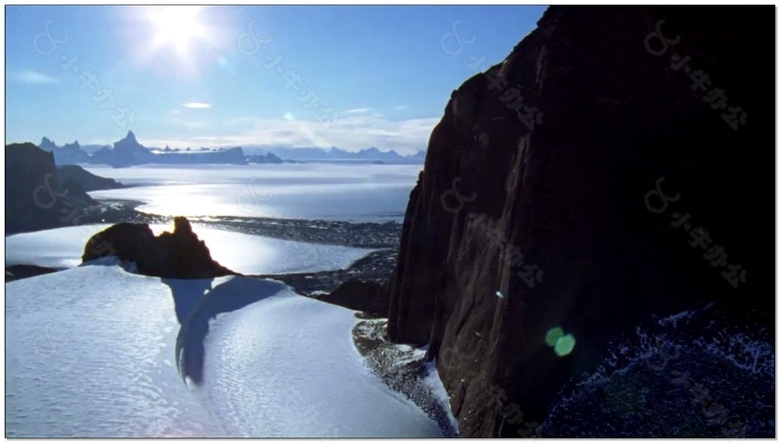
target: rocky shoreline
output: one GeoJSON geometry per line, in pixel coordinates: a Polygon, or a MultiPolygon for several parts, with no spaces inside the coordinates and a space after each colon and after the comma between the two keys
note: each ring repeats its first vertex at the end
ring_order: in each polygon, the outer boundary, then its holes
{"type": "Polygon", "coordinates": [[[387,319],[364,319],[353,328],[352,335],[356,349],[364,357],[369,368],[389,387],[414,403],[432,419],[437,423],[445,437],[459,437],[454,420],[448,412],[450,407],[449,402],[438,396],[433,387],[426,382],[431,370],[435,372],[435,365],[425,360],[426,349],[419,349],[408,345],[393,343],[387,335],[387,319]]]}

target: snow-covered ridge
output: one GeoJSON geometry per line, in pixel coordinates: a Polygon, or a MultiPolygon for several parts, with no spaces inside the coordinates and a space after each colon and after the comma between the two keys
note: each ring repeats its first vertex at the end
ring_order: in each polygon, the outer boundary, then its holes
{"type": "Polygon", "coordinates": [[[435,437],[442,435],[435,422],[412,403],[390,390],[366,368],[351,339],[351,331],[358,320],[352,311],[300,296],[279,282],[243,277],[227,277],[205,280],[177,280],[153,278],[128,273],[108,259],[64,271],[12,282],[6,285],[7,369],[6,407],[7,435],[37,437],[153,437],[176,436],[334,437],[359,436],[435,437]],[[181,375],[195,383],[183,384],[181,375]]]}

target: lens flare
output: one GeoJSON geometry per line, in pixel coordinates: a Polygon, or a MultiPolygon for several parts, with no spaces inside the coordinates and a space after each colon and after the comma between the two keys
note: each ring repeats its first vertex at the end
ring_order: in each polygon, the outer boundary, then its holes
{"type": "Polygon", "coordinates": [[[555,348],[554,349],[557,355],[561,357],[568,355],[573,351],[576,341],[573,336],[568,334],[559,338],[555,344],[555,348]]]}
{"type": "Polygon", "coordinates": [[[549,330],[546,336],[545,341],[548,346],[553,347],[555,346],[557,341],[564,335],[564,330],[560,327],[556,327],[549,330]]]}

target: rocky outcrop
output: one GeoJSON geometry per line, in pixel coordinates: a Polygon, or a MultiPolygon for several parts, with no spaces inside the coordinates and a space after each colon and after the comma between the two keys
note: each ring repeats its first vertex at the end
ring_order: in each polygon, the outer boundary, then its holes
{"type": "Polygon", "coordinates": [[[99,190],[103,190],[123,188],[126,186],[113,179],[101,177],[90,173],[80,166],[76,165],[65,165],[57,167],[57,174],[60,185],[63,189],[75,189],[76,191],[89,192],[99,190]]]}
{"type": "MultiPolygon", "coordinates": [[[[128,131],[127,135],[122,139],[114,143],[113,148],[105,147],[95,152],[88,160],[92,163],[106,164],[116,168],[129,167],[144,164],[237,164],[242,165],[248,163],[243,151],[240,147],[225,149],[215,152],[188,152],[184,153],[170,149],[167,145],[165,150],[156,150],[156,153],[151,149],[144,146],[138,142],[135,135],[132,131],[128,131]]],[[[185,151],[191,151],[188,147],[185,151]]]]}
{"type": "Polygon", "coordinates": [[[90,161],[90,155],[80,147],[78,141],[74,141],[74,143],[66,144],[60,149],[53,151],[55,159],[55,163],[58,165],[87,163],[90,161]]]}
{"type": "Polygon", "coordinates": [[[376,317],[386,317],[389,307],[389,301],[386,297],[386,293],[381,284],[373,281],[364,281],[356,279],[351,279],[346,281],[330,293],[318,297],[318,300],[345,307],[354,310],[361,311],[376,317]]]}
{"type": "Polygon", "coordinates": [[[6,233],[31,231],[67,225],[79,211],[80,209],[97,203],[84,192],[78,189],[63,189],[60,185],[52,153],[44,151],[31,143],[6,145],[5,155],[6,161],[5,165],[6,233]]]}
{"type": "Polygon", "coordinates": [[[261,154],[246,156],[246,160],[250,163],[267,164],[280,164],[285,162],[274,154],[270,152],[266,154],[261,154]]]}
{"type": "Polygon", "coordinates": [[[122,139],[114,143],[112,148],[107,147],[95,152],[91,157],[91,161],[95,163],[101,163],[116,167],[125,167],[147,163],[153,163],[156,157],[155,154],[140,144],[132,131],[128,131],[127,135],[122,139]]]}
{"type": "Polygon", "coordinates": [[[32,265],[14,265],[6,268],[5,279],[5,283],[13,281],[50,273],[57,272],[57,269],[32,265]]]}
{"type": "Polygon", "coordinates": [[[607,343],[654,313],[667,314],[713,302],[739,322],[740,313],[753,309],[774,313],[773,197],[774,91],[774,17],[770,7],[550,7],[533,30],[502,63],[466,81],[452,96],[430,138],[424,172],[410,196],[397,266],[387,289],[390,338],[402,342],[430,344],[429,357],[435,359],[463,437],[528,435],[528,430],[545,418],[552,398],[566,381],[593,369],[604,360],[607,343]],[[546,342],[546,333],[557,326],[576,339],[573,351],[561,357],[546,342]]]}
{"type": "Polygon", "coordinates": [[[148,224],[121,223],[116,224],[92,236],[87,243],[82,258],[83,262],[107,256],[116,256],[125,261],[135,262],[139,273],[151,276],[181,279],[199,279],[238,274],[222,266],[211,258],[209,250],[193,231],[189,222],[185,217],[175,217],[173,233],[165,232],[159,236],[155,236],[148,224]]]}
{"type": "Polygon", "coordinates": [[[54,158],[55,164],[60,165],[67,165],[83,163],[89,163],[91,159],[88,153],[82,149],[78,141],[68,144],[67,143],[61,147],[57,146],[55,142],[44,136],[38,146],[42,149],[53,154],[54,158]]]}
{"type": "Polygon", "coordinates": [[[55,142],[48,138],[44,136],[38,146],[41,149],[48,152],[52,152],[60,148],[55,144],[55,142]]]}

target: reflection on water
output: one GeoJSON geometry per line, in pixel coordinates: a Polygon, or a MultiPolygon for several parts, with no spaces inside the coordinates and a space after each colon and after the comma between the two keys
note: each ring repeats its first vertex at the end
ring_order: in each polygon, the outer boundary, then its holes
{"type": "MultiPolygon", "coordinates": [[[[230,269],[248,275],[327,271],[347,268],[352,263],[372,251],[367,249],[304,243],[233,232],[193,225],[193,230],[209,249],[213,259],[230,269]]],[[[6,237],[6,266],[25,264],[56,268],[66,268],[79,266],[86,242],[93,235],[111,225],[99,224],[54,229],[29,233],[17,234],[6,237]]],[[[164,231],[173,229],[173,225],[150,225],[156,236],[164,231]]]]}
{"type": "Polygon", "coordinates": [[[148,166],[116,169],[87,166],[90,172],[136,186],[131,188],[90,192],[94,198],[105,198],[139,200],[146,203],[136,209],[144,212],[163,215],[206,216],[233,216],[302,219],[317,219],[368,222],[402,221],[411,191],[417,180],[421,165],[353,165],[298,164],[294,165],[253,165],[244,167],[209,166],[184,168],[156,167],[148,166]]]}

